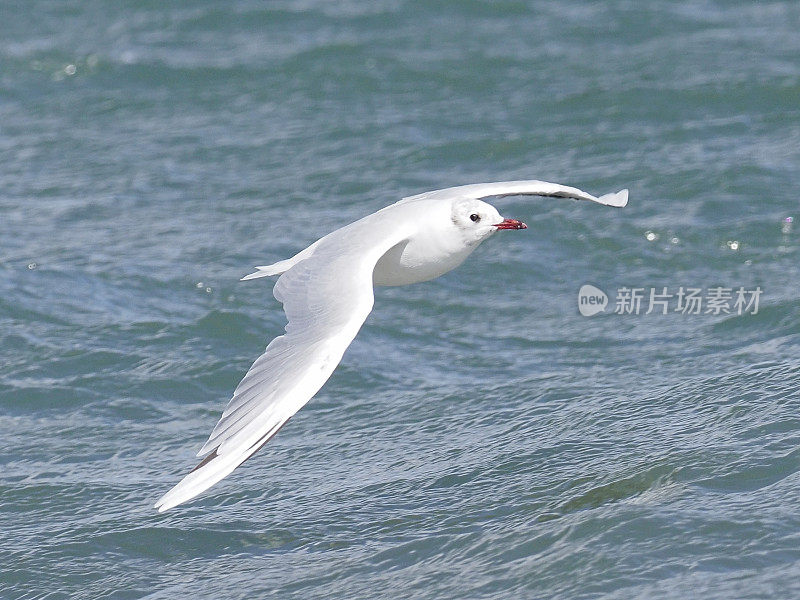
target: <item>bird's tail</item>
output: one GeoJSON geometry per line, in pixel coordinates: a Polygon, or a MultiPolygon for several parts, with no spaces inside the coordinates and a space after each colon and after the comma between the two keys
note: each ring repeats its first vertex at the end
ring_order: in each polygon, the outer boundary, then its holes
{"type": "Polygon", "coordinates": [[[311,256],[320,240],[319,240],[292,257],[269,265],[259,266],[255,267],[257,271],[241,278],[241,281],[249,280],[268,276],[281,274],[289,269],[299,262],[311,256]]]}
{"type": "Polygon", "coordinates": [[[277,262],[271,265],[260,266],[256,266],[256,272],[246,275],[239,280],[243,281],[280,274],[289,269],[295,262],[293,258],[292,259],[288,259],[277,262]]]}

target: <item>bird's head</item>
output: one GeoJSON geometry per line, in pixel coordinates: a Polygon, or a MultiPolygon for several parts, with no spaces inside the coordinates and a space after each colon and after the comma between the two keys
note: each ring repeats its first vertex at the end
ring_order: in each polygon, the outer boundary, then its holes
{"type": "Polygon", "coordinates": [[[477,244],[501,229],[527,229],[527,224],[514,219],[504,219],[494,207],[485,202],[475,199],[460,199],[452,203],[451,219],[469,245],[477,244]]]}

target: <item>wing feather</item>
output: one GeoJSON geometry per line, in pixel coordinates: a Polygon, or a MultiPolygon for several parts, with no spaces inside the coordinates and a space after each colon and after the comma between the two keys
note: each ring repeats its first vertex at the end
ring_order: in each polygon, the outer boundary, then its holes
{"type": "Polygon", "coordinates": [[[368,217],[332,233],[316,243],[313,251],[282,274],[275,285],[274,295],[282,304],[288,319],[285,334],[275,338],[255,361],[237,387],[222,416],[198,454],[208,456],[155,504],[161,513],[194,497],[224,478],[268,441],[288,419],[313,397],[331,375],[371,310],[373,305],[372,274],[376,263],[385,252],[408,237],[408,229],[368,217]]]}
{"type": "Polygon", "coordinates": [[[405,198],[399,203],[422,200],[453,198],[470,198],[481,199],[491,197],[526,195],[560,197],[591,201],[610,206],[623,207],[628,203],[628,190],[624,189],[618,192],[597,197],[576,188],[559,184],[536,180],[525,180],[491,183],[473,184],[432,191],[405,198]]]}

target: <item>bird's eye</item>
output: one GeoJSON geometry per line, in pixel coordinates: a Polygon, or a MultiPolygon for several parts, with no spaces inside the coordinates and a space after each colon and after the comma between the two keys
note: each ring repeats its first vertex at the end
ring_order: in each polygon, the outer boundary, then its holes
{"type": "Polygon", "coordinates": [[[474,222],[479,222],[481,218],[479,214],[475,213],[472,213],[469,218],[474,222]]]}

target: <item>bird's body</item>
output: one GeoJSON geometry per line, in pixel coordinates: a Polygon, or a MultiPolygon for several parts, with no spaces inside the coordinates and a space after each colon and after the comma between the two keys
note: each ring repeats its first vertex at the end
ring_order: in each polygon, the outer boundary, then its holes
{"type": "Polygon", "coordinates": [[[457,267],[486,239],[499,229],[525,229],[524,222],[501,218],[496,209],[479,198],[512,195],[544,195],[589,200],[613,206],[624,206],[627,202],[627,190],[597,198],[575,188],[539,181],[523,181],[472,185],[434,191],[407,198],[330,233],[291,258],[259,269],[244,280],[280,274],[273,293],[283,305],[288,319],[285,334],[274,339],[238,385],[221,418],[198,455],[209,455],[155,505],[161,512],[194,497],[230,473],[269,440],[286,421],[312,397],[328,379],[373,306],[373,285],[394,286],[431,280],[457,267]]]}
{"type": "MultiPolygon", "coordinates": [[[[393,246],[379,258],[373,272],[373,284],[381,286],[395,286],[412,284],[437,278],[460,265],[479,244],[464,245],[455,230],[437,233],[420,226],[414,222],[414,217],[419,214],[420,208],[419,203],[410,203],[395,207],[396,214],[404,216],[404,225],[411,234],[408,238],[393,246]]],[[[425,208],[432,218],[441,219],[448,217],[444,213],[447,208],[442,201],[425,208]]]]}

